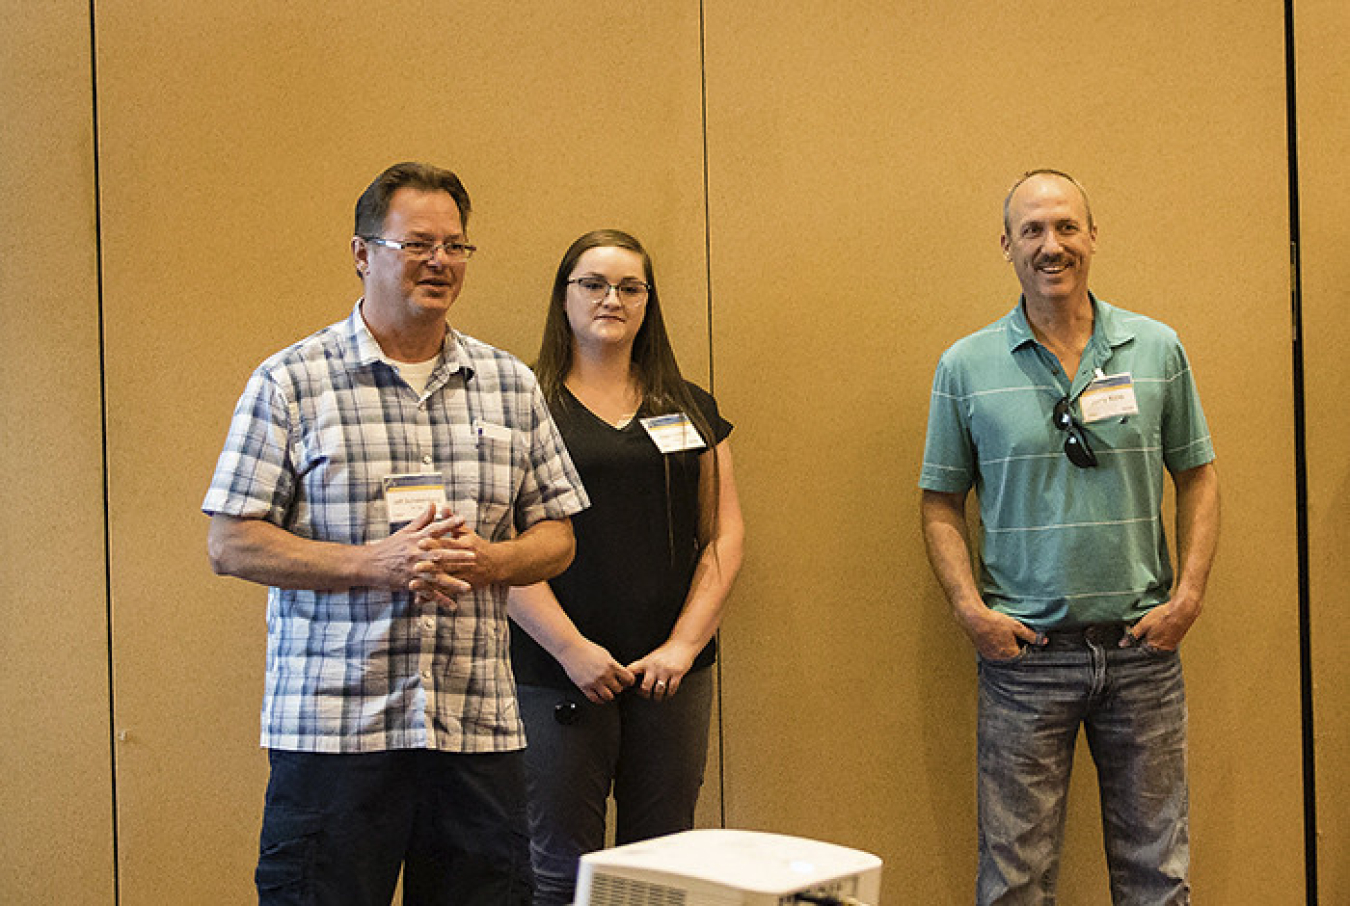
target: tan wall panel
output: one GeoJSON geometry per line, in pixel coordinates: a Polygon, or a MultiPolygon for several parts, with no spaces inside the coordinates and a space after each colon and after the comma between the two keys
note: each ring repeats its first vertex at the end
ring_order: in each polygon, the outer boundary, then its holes
{"type": "Polygon", "coordinates": [[[0,903],[110,904],[113,895],[112,790],[109,729],[96,242],[94,211],[94,154],[88,4],[65,1],[10,11],[0,42],[0,193],[6,209],[0,228],[0,391],[0,473],[5,476],[0,492],[0,696],[4,738],[0,762],[0,903]]]}
{"type": "MultiPolygon", "coordinates": [[[[1192,720],[1194,879],[1199,898],[1215,902],[1296,902],[1301,888],[1297,658],[1292,497],[1280,10],[1232,2],[1198,8],[1155,1],[1120,7],[1059,7],[1049,20],[1037,4],[945,4],[896,12],[893,4],[719,3],[706,10],[711,254],[719,395],[741,416],[738,462],[752,544],[750,560],[723,635],[728,822],[831,839],[877,852],[886,859],[885,901],[968,903],[974,868],[974,674],[971,653],[929,575],[918,530],[916,482],[933,365],[948,343],[1004,314],[1016,300],[1016,282],[998,251],[999,203],[1012,178],[1030,166],[1058,166],[1079,174],[1091,191],[1102,232],[1093,285],[1101,296],[1172,323],[1187,341],[1217,440],[1227,503],[1225,539],[1207,615],[1186,645],[1192,720]]],[[[1106,888],[1089,771],[1079,759],[1061,890],[1065,903],[1104,902],[1106,888]]]]}
{"type": "Polygon", "coordinates": [[[1345,613],[1350,612],[1350,586],[1343,566],[1350,546],[1350,438],[1343,400],[1350,378],[1345,352],[1350,345],[1350,214],[1350,174],[1346,164],[1350,138],[1350,117],[1346,90],[1350,76],[1344,50],[1350,40],[1350,9],[1335,0],[1300,0],[1295,5],[1299,140],[1302,275],[1306,392],[1310,581],[1315,723],[1319,898],[1322,903],[1350,903],[1350,711],[1345,704],[1345,690],[1350,687],[1350,643],[1344,630],[1345,613]]]}
{"type": "Polygon", "coordinates": [[[220,6],[114,1],[97,5],[107,261],[109,428],[116,614],[117,724],[129,737],[119,751],[122,861],[125,904],[247,900],[266,770],[256,739],[264,644],[263,589],[210,576],[204,557],[205,518],[197,513],[235,401],[250,370],[267,354],[345,315],[359,293],[348,250],[354,199],[379,170],[399,159],[426,159],[458,170],[475,202],[470,232],[481,247],[451,321],[464,330],[530,358],[537,347],[552,271],[570,240],[596,226],[625,226],[646,239],[656,257],[673,331],[691,376],[707,375],[706,308],[697,4],[527,5],[482,3],[393,12],[354,2],[291,6],[257,2],[220,6]]]}
{"type": "MultiPolygon", "coordinates": [[[[1087,181],[1103,230],[1095,283],[1102,296],[1164,319],[1181,330],[1197,369],[1219,447],[1227,504],[1224,546],[1207,616],[1189,642],[1197,893],[1216,902],[1299,902],[1301,883],[1285,254],[1279,11],[1226,2],[1198,11],[1149,2],[1124,12],[1070,11],[1051,33],[1031,6],[910,11],[897,23],[891,4],[708,9],[712,227],[719,396],[733,421],[752,555],[723,639],[730,823],[835,839],[885,856],[888,894],[966,903],[973,866],[973,683],[968,647],[950,622],[922,559],[913,492],[932,365],[942,347],[1007,310],[1016,286],[997,252],[997,204],[1010,178],[1025,165],[1064,165],[1087,181]]],[[[210,10],[116,1],[97,5],[108,296],[109,404],[123,886],[125,903],[247,900],[265,766],[255,742],[262,664],[262,590],[208,575],[198,506],[236,394],[261,357],[345,313],[358,291],[345,251],[354,196],[393,159],[423,157],[458,168],[475,198],[474,237],[484,248],[453,318],[458,326],[529,357],[555,259],[576,234],[600,224],[631,227],[655,252],[677,345],[690,376],[706,376],[697,5],[588,4],[585,20],[554,5],[457,7],[453,23],[414,31],[369,20],[369,9],[342,2],[318,14],[255,3],[210,10]],[[641,67],[614,48],[643,48],[641,67]]],[[[12,127],[0,134],[0,169],[12,213],[0,283],[7,365],[0,366],[6,423],[38,426],[37,446],[3,445],[9,474],[36,477],[6,491],[4,712],[26,741],[5,751],[0,900],[33,901],[32,884],[63,902],[108,902],[112,886],[101,531],[96,518],[58,526],[68,559],[57,572],[33,543],[50,514],[32,488],[60,487],[80,501],[99,499],[97,357],[86,11],[61,4],[5,33],[0,84],[12,127]],[[70,243],[60,284],[27,269],[70,243]],[[60,665],[49,658],[53,614],[63,621],[60,665]]],[[[1343,898],[1350,808],[1342,795],[1350,733],[1334,692],[1346,684],[1332,619],[1345,590],[1333,569],[1345,535],[1346,478],[1335,405],[1345,280],[1337,268],[1343,191],[1342,10],[1318,0],[1299,4],[1310,413],[1323,897],[1343,898]]],[[[1064,900],[1098,902],[1103,885],[1087,763],[1075,781],[1064,900]]]]}

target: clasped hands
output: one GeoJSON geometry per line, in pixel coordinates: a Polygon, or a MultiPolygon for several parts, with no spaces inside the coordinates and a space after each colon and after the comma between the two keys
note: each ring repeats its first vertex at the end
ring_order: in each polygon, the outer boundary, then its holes
{"type": "Polygon", "coordinates": [[[685,650],[671,640],[628,666],[621,665],[604,647],[580,636],[577,642],[561,654],[560,661],[571,680],[590,701],[599,704],[614,701],[625,689],[632,688],[640,697],[663,701],[675,695],[697,652],[685,650]]]}
{"type": "Polygon", "coordinates": [[[420,603],[431,602],[450,610],[457,608],[457,598],[474,588],[489,585],[497,581],[490,552],[490,544],[466,526],[465,518],[456,515],[447,507],[429,506],[423,514],[387,538],[375,544],[388,569],[391,587],[413,591],[420,603]]]}

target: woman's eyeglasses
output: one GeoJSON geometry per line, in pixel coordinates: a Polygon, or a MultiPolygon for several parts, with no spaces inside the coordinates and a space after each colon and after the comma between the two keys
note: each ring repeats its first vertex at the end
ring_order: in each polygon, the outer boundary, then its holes
{"type": "Polygon", "coordinates": [[[1066,433],[1063,449],[1066,456],[1073,465],[1079,468],[1091,468],[1098,465],[1097,457],[1089,445],[1081,424],[1073,417],[1069,397],[1063,397],[1056,403],[1053,412],[1052,421],[1056,428],[1066,433]]]}
{"type": "Polygon", "coordinates": [[[584,300],[594,303],[604,302],[612,289],[621,302],[628,305],[635,305],[647,301],[650,287],[646,283],[634,280],[625,280],[617,284],[611,284],[606,280],[592,275],[571,279],[566,283],[576,286],[584,300]]]}

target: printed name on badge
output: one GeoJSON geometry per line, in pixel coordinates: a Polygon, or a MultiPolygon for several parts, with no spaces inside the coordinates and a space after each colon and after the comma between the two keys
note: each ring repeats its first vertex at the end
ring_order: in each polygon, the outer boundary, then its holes
{"type": "Polygon", "coordinates": [[[706,445],[689,418],[683,413],[670,414],[641,418],[641,423],[655,444],[662,453],[671,453],[704,448],[706,445]]]}
{"type": "Polygon", "coordinates": [[[429,505],[435,505],[438,510],[447,503],[444,478],[440,472],[427,473],[404,473],[385,476],[382,480],[391,533],[397,531],[425,513],[429,505]]]}
{"type": "Polygon", "coordinates": [[[1092,423],[1111,418],[1135,415],[1139,412],[1131,376],[1128,372],[1112,375],[1100,375],[1083,392],[1080,397],[1080,404],[1084,423],[1092,423]]]}

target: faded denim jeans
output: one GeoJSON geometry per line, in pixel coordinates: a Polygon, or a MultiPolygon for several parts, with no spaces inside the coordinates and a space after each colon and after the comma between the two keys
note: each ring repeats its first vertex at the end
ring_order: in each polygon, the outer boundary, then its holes
{"type": "Polygon", "coordinates": [[[1171,906],[1190,903],[1186,707],[1180,655],[1142,645],[1120,649],[1121,627],[1107,626],[1050,634],[1047,646],[1027,646],[1010,660],[980,659],[978,741],[979,865],[976,900],[979,906],[1048,906],[1055,903],[1068,790],[1075,745],[1082,726],[1097,770],[1112,901],[1116,906],[1171,906]]]}

